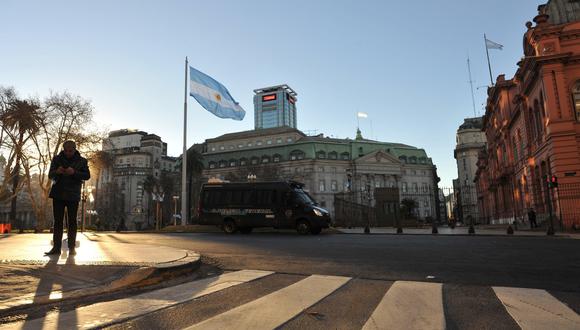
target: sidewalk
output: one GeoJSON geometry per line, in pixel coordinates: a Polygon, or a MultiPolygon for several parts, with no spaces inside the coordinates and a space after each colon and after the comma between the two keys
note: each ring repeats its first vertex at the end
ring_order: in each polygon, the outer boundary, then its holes
{"type": "Polygon", "coordinates": [[[64,242],[61,256],[44,256],[43,252],[50,250],[52,234],[16,234],[0,236],[0,276],[3,280],[0,289],[0,312],[15,308],[28,307],[34,304],[50,303],[65,299],[112,292],[135,284],[146,279],[151,284],[165,276],[169,276],[172,272],[191,271],[200,266],[200,255],[194,252],[166,247],[118,242],[98,242],[96,238],[107,233],[77,233],[77,256],[70,256],[64,242]]]}
{"type": "MultiPolygon", "coordinates": [[[[514,230],[513,235],[507,235],[507,226],[504,228],[490,227],[476,226],[474,236],[507,236],[530,237],[547,237],[546,231],[538,229],[533,231],[529,229],[521,230],[514,230]]],[[[468,234],[469,226],[464,226],[452,228],[446,226],[438,227],[438,235],[459,236],[467,236],[468,234]]],[[[422,228],[403,228],[403,234],[416,235],[432,235],[432,227],[426,227],[422,228]]],[[[370,227],[370,234],[396,234],[397,229],[392,227],[370,227]]],[[[364,234],[364,228],[360,227],[354,227],[352,228],[333,228],[336,230],[344,234],[364,234]]],[[[557,231],[554,236],[557,237],[580,239],[580,233],[559,232],[557,231]]]]}

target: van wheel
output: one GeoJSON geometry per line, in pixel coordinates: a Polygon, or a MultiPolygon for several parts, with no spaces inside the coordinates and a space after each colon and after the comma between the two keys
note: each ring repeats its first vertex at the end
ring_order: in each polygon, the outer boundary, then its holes
{"type": "Polygon", "coordinates": [[[306,235],[310,233],[311,232],[311,228],[310,223],[306,220],[299,220],[296,227],[298,233],[302,235],[306,235]]]}
{"type": "Polygon", "coordinates": [[[229,219],[230,220],[225,220],[222,228],[224,232],[228,234],[232,234],[236,233],[238,229],[237,226],[233,220],[229,219]]]}
{"type": "Polygon", "coordinates": [[[250,234],[252,232],[253,228],[251,227],[244,227],[239,229],[242,234],[250,234]]]}
{"type": "Polygon", "coordinates": [[[311,234],[316,235],[320,234],[322,230],[322,228],[320,227],[311,227],[310,232],[311,234]]]}

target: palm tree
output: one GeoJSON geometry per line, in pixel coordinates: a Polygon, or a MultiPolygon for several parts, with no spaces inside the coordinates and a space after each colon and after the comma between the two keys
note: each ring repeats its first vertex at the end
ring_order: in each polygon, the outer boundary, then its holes
{"type": "MultiPolygon", "coordinates": [[[[5,104],[0,115],[0,121],[3,133],[5,133],[10,140],[11,147],[13,147],[11,160],[14,160],[14,167],[10,174],[12,181],[12,191],[10,215],[11,222],[16,220],[17,197],[17,192],[20,181],[21,171],[21,163],[24,156],[23,148],[26,143],[31,137],[39,131],[40,123],[43,115],[39,112],[40,108],[34,101],[22,100],[16,98],[5,104]]],[[[23,224],[19,222],[19,231],[23,233],[23,224]]]]}

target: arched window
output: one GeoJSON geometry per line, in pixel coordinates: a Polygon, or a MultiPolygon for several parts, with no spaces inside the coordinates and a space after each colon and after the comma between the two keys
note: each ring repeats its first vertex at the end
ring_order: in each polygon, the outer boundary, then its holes
{"type": "Polygon", "coordinates": [[[239,162],[240,166],[246,166],[247,164],[248,163],[246,158],[241,158],[239,162]]]}
{"type": "Polygon", "coordinates": [[[337,152],[331,151],[333,152],[329,152],[328,154],[328,158],[332,160],[336,160],[338,157],[338,156],[337,152]]]}
{"type": "Polygon", "coordinates": [[[317,154],[317,158],[320,159],[326,159],[326,152],[322,151],[318,151],[317,154]]]}
{"type": "Polygon", "coordinates": [[[345,153],[341,153],[341,159],[344,160],[349,160],[350,158],[350,154],[347,152],[343,152],[345,153]]]}
{"type": "Polygon", "coordinates": [[[219,167],[221,168],[223,168],[227,167],[227,161],[223,160],[219,162],[219,167]]]}
{"type": "Polygon", "coordinates": [[[409,162],[412,164],[416,164],[417,162],[417,158],[415,156],[411,156],[409,159],[409,162]]]}
{"type": "Polygon", "coordinates": [[[263,157],[262,155],[261,162],[262,164],[266,164],[270,162],[270,156],[264,155],[263,157]]]}
{"type": "Polygon", "coordinates": [[[256,165],[259,164],[259,160],[260,161],[258,157],[252,157],[251,159],[251,163],[252,165],[256,165]]]}
{"type": "Polygon", "coordinates": [[[209,164],[208,164],[210,169],[213,169],[217,167],[215,166],[217,166],[215,162],[209,162],[209,164]]]}
{"type": "Polygon", "coordinates": [[[237,165],[237,160],[233,159],[232,158],[229,162],[229,166],[232,167],[238,166],[237,165]]]}
{"type": "Polygon", "coordinates": [[[574,86],[572,93],[574,105],[576,120],[580,122],[580,81],[577,81],[574,86]]]}
{"type": "Polygon", "coordinates": [[[419,163],[421,164],[425,164],[426,162],[426,158],[424,157],[420,157],[419,159],[419,163]]]}
{"type": "Polygon", "coordinates": [[[273,162],[276,163],[280,162],[282,160],[282,156],[279,154],[274,154],[272,158],[273,162]]]}
{"type": "Polygon", "coordinates": [[[402,163],[407,163],[407,157],[405,156],[400,156],[399,159],[402,163]]]}
{"type": "Polygon", "coordinates": [[[304,152],[300,150],[293,150],[290,154],[290,160],[300,160],[304,159],[304,152]]]}

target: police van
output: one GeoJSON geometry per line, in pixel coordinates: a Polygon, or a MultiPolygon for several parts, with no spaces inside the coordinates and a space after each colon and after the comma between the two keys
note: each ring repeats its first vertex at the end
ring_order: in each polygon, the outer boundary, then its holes
{"type": "Polygon", "coordinates": [[[319,234],[323,228],[328,228],[331,222],[330,215],[328,211],[320,207],[307,192],[303,190],[303,184],[292,181],[282,182],[208,183],[202,186],[198,207],[199,223],[203,225],[218,225],[227,233],[232,234],[238,231],[242,233],[250,233],[253,228],[262,227],[285,228],[294,228],[301,234],[319,234]]]}

